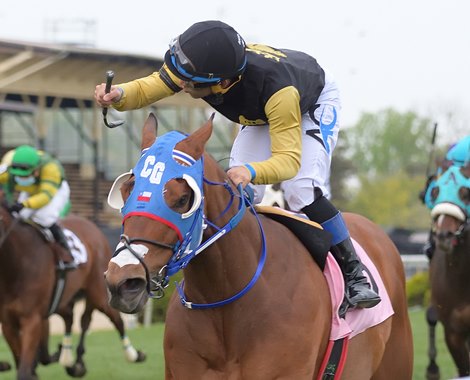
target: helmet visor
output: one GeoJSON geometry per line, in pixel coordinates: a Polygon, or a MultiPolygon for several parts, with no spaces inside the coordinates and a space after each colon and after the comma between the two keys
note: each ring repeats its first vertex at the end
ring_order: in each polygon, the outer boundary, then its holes
{"type": "Polygon", "coordinates": [[[188,80],[196,82],[205,83],[217,83],[223,79],[212,73],[199,73],[195,70],[194,66],[187,56],[183,52],[179,43],[179,38],[174,38],[170,43],[170,58],[171,62],[176,69],[182,76],[188,80]]]}
{"type": "Polygon", "coordinates": [[[27,164],[15,163],[13,163],[10,167],[9,172],[11,175],[18,176],[29,176],[34,170],[34,168],[27,164]]]}

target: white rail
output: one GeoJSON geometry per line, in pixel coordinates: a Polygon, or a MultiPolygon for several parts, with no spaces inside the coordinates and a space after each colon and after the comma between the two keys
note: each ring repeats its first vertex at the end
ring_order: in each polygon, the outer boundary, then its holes
{"type": "Polygon", "coordinates": [[[401,255],[402,260],[405,268],[406,278],[408,278],[421,271],[427,271],[429,266],[429,261],[427,257],[423,254],[416,254],[412,255],[401,255]]]}

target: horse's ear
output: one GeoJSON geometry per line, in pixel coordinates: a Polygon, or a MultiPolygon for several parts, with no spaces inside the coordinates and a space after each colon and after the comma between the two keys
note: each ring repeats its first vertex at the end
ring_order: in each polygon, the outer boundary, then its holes
{"type": "Polygon", "coordinates": [[[143,150],[150,147],[155,141],[157,133],[158,126],[158,122],[155,115],[151,112],[145,122],[142,132],[141,150],[143,150]]]}
{"type": "Polygon", "coordinates": [[[213,127],[213,121],[215,114],[214,112],[206,123],[201,127],[183,140],[176,144],[175,148],[184,152],[188,154],[196,160],[200,158],[204,152],[205,145],[209,139],[212,133],[213,127]]]}

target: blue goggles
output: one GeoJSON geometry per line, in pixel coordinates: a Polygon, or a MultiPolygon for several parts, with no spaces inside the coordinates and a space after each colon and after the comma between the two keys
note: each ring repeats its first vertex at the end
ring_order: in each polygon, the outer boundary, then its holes
{"type": "MultiPolygon", "coordinates": [[[[220,74],[195,72],[191,67],[194,67],[192,63],[182,50],[179,43],[179,38],[174,38],[170,43],[170,56],[171,62],[178,72],[180,74],[185,77],[189,81],[198,82],[203,84],[207,84],[209,85],[218,83],[224,79],[220,74]],[[187,71],[191,70],[192,72],[187,71]]],[[[246,57],[245,60],[239,71],[243,70],[246,64],[246,57]]]]}
{"type": "Polygon", "coordinates": [[[220,82],[223,78],[216,77],[211,73],[208,74],[204,73],[196,73],[194,74],[187,71],[184,66],[188,67],[193,66],[191,62],[188,58],[183,52],[180,46],[178,37],[171,41],[170,46],[170,58],[172,63],[179,73],[186,78],[191,81],[199,82],[204,83],[215,83],[220,82]]]}

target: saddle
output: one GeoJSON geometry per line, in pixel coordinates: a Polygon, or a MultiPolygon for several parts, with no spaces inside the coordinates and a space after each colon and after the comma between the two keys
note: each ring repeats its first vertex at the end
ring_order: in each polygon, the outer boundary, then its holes
{"type": "Polygon", "coordinates": [[[255,211],[282,224],[294,233],[307,249],[314,260],[318,265],[322,271],[325,269],[326,259],[332,243],[332,235],[321,227],[318,223],[312,221],[300,214],[294,213],[278,208],[270,206],[265,206],[255,205],[255,211]]]}
{"type": "MultiPolygon", "coordinates": [[[[56,267],[59,272],[69,270],[66,263],[71,261],[70,260],[71,253],[67,252],[54,237],[52,233],[49,228],[40,225],[29,219],[21,219],[21,223],[22,222],[29,225],[35,229],[39,233],[46,243],[51,244],[55,259],[56,263],[56,267]]],[[[75,258],[72,255],[72,264],[75,258]]],[[[75,269],[75,265],[72,267],[75,269]]]]}

